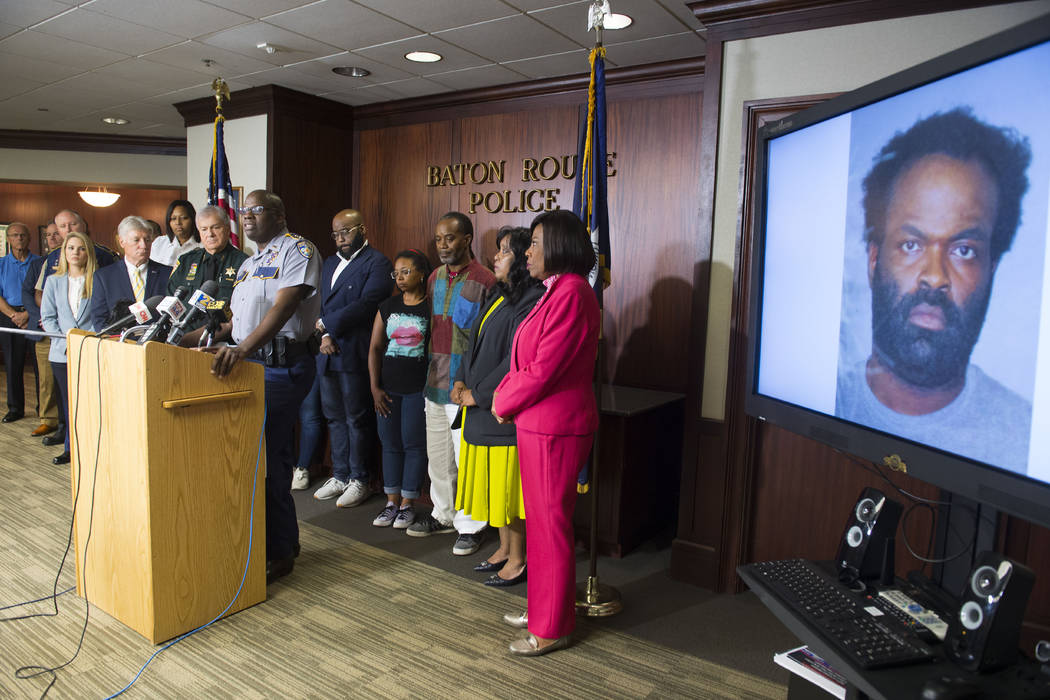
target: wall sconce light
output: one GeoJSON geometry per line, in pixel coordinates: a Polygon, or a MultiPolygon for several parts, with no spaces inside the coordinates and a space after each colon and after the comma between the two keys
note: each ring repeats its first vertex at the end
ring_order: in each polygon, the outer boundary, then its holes
{"type": "Polygon", "coordinates": [[[94,189],[86,188],[78,193],[82,200],[88,204],[95,207],[108,207],[115,203],[120,197],[120,193],[109,193],[104,186],[94,189]]]}

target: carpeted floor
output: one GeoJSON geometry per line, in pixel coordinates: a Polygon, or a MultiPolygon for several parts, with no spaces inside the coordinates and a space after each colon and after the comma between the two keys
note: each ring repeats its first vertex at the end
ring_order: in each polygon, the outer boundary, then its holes
{"type": "MultiPolygon", "coordinates": [[[[733,662],[719,663],[617,629],[611,620],[581,620],[573,648],[538,659],[519,659],[506,654],[506,644],[519,633],[499,622],[502,613],[522,608],[519,594],[464,583],[462,576],[418,559],[364,543],[308,522],[302,523],[302,553],[294,573],[268,589],[268,601],[220,622],[158,655],[127,696],[132,697],[596,697],[783,698],[786,692],[783,682],[739,670],[733,662]]],[[[49,464],[58,448],[45,448],[27,436],[31,419],[0,427],[0,606],[49,593],[68,536],[70,500],[68,469],[49,464]]],[[[49,697],[105,697],[129,683],[156,648],[120,623],[92,607],[80,655],[59,673],[49,697]]],[[[84,622],[84,602],[70,593],[59,598],[59,616],[0,624],[0,697],[39,697],[48,679],[16,680],[14,671],[22,665],[59,665],[73,656],[84,622]]],[[[371,516],[372,500],[358,511],[319,510],[304,516],[311,520],[336,519],[338,524],[371,516]]],[[[429,538],[411,546],[428,547],[432,557],[452,559],[445,547],[429,538]]],[[[73,576],[68,564],[59,588],[72,586],[73,576]]],[[[728,646],[734,634],[724,629],[718,633],[728,646]]],[[[697,629],[700,637],[713,631],[697,629]]]]}

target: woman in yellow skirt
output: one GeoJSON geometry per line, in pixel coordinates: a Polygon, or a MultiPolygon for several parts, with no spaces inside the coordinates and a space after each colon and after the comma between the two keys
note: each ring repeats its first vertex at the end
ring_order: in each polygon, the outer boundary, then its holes
{"type": "Polygon", "coordinates": [[[493,268],[497,282],[492,288],[472,329],[470,347],[463,354],[451,394],[452,400],[461,406],[461,446],[457,485],[456,507],[477,520],[487,522],[499,531],[500,547],[475,567],[475,571],[491,574],[484,584],[494,586],[512,586],[526,581],[524,510],[516,443],[516,430],[513,424],[500,425],[491,414],[493,392],[509,370],[510,355],[515,330],[542,295],[544,287],[527,272],[525,253],[531,243],[530,229],[505,227],[498,232],[493,268]]]}

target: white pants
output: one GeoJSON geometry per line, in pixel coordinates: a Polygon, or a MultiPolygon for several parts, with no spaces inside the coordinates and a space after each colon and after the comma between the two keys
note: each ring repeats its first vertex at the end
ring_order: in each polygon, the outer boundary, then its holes
{"type": "Polygon", "coordinates": [[[460,430],[451,430],[451,426],[460,408],[457,404],[440,404],[425,398],[426,431],[427,435],[428,473],[431,483],[430,496],[434,505],[432,516],[443,523],[451,522],[459,534],[475,533],[486,527],[487,522],[473,520],[461,510],[455,511],[455,503],[460,443],[460,430]]]}

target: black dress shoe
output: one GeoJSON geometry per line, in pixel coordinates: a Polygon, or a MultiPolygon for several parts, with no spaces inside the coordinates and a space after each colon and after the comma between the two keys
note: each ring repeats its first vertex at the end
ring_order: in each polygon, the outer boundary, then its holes
{"type": "Polygon", "coordinates": [[[68,464],[71,460],[70,452],[63,452],[62,454],[53,458],[52,462],[56,465],[68,464]]]}
{"type": "Polygon", "coordinates": [[[4,416],[0,421],[0,422],[5,423],[11,423],[19,420],[24,417],[24,412],[18,411],[8,411],[4,416]]]}
{"type": "Polygon", "coordinates": [[[527,578],[527,567],[523,567],[522,571],[516,576],[510,579],[501,578],[498,574],[493,574],[483,582],[485,586],[504,587],[510,587],[525,582],[527,578]]]}
{"type": "Polygon", "coordinates": [[[63,445],[65,441],[65,432],[56,432],[43,438],[41,443],[45,446],[52,446],[63,445]]]}
{"type": "Polygon", "coordinates": [[[486,573],[497,572],[502,569],[508,560],[505,559],[498,562],[492,563],[485,560],[473,567],[473,571],[481,573],[486,573]]]}
{"type": "Polygon", "coordinates": [[[278,579],[291,573],[294,567],[294,558],[290,557],[283,559],[278,559],[267,561],[266,576],[268,586],[278,579]]]}

